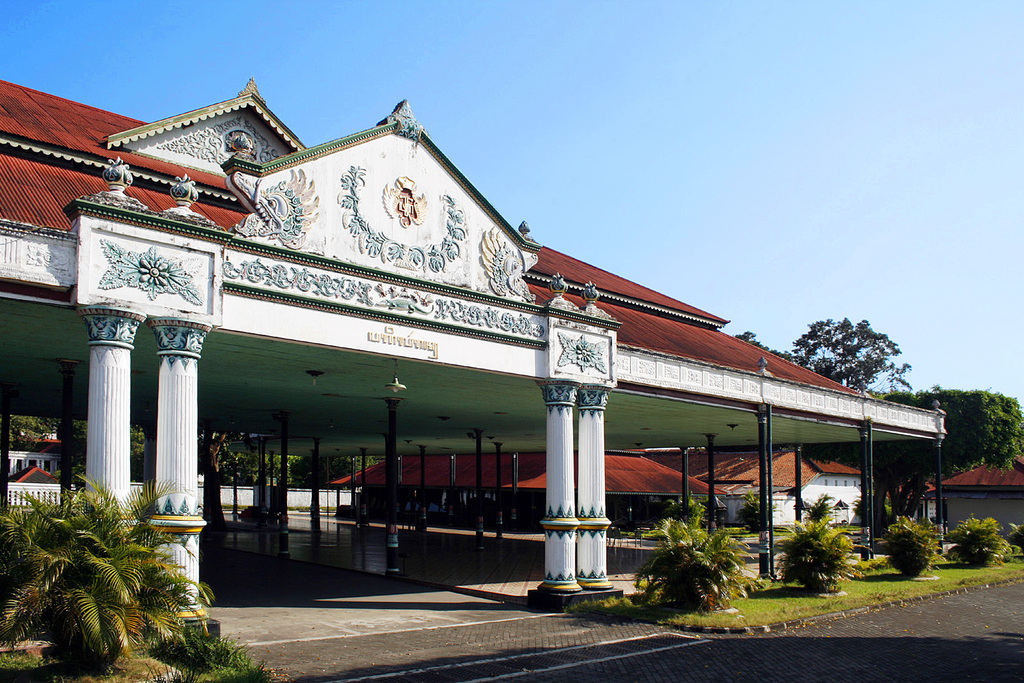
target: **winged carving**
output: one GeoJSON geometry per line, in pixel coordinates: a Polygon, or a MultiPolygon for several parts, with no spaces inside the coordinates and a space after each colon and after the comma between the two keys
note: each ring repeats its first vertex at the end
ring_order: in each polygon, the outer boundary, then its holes
{"type": "Polygon", "coordinates": [[[238,172],[232,173],[228,179],[228,185],[251,212],[235,229],[238,234],[248,237],[256,236],[276,238],[286,247],[299,250],[305,243],[309,229],[319,218],[318,209],[319,201],[314,181],[307,179],[304,170],[291,171],[289,178],[264,188],[264,180],[238,172]]]}
{"type": "Polygon", "coordinates": [[[499,296],[512,295],[523,299],[532,303],[535,299],[523,279],[525,264],[521,253],[511,245],[501,231],[497,228],[493,228],[484,234],[481,244],[481,257],[491,290],[499,296]]]}
{"type": "Polygon", "coordinates": [[[388,216],[394,219],[398,219],[403,228],[408,228],[414,224],[419,225],[423,223],[426,215],[428,204],[425,194],[416,195],[416,183],[408,177],[398,177],[391,186],[385,186],[382,197],[384,206],[388,216]]]}

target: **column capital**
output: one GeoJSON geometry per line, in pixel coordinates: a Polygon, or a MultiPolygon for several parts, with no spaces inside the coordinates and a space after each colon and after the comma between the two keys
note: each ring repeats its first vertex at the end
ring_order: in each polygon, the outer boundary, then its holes
{"type": "Polygon", "coordinates": [[[126,310],[106,307],[83,307],[76,310],[78,314],[85,321],[90,340],[89,345],[105,345],[133,349],[134,338],[140,323],[145,320],[145,315],[126,310]]]}
{"type": "Polygon", "coordinates": [[[541,389],[543,394],[545,404],[549,406],[574,406],[576,402],[578,389],[582,385],[578,382],[550,379],[552,380],[539,380],[537,383],[541,389]]]}
{"type": "Polygon", "coordinates": [[[603,385],[593,384],[583,384],[579,389],[577,398],[578,406],[581,411],[604,411],[606,407],[610,392],[609,388],[603,385]]]}
{"type": "Polygon", "coordinates": [[[209,325],[185,319],[171,318],[151,318],[145,322],[153,331],[158,345],[158,356],[176,356],[199,359],[206,336],[211,329],[209,325]]]}
{"type": "Polygon", "coordinates": [[[74,376],[76,371],[76,366],[82,362],[78,360],[66,359],[57,359],[57,363],[59,364],[59,372],[64,376],[74,376]]]}

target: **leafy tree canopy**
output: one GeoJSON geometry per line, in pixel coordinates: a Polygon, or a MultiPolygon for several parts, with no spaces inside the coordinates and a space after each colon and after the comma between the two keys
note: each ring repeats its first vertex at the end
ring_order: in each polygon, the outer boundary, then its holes
{"type": "Polygon", "coordinates": [[[847,317],[838,322],[831,319],[812,323],[807,331],[794,342],[792,359],[797,363],[819,374],[850,387],[856,388],[890,390],[900,388],[911,389],[904,376],[912,367],[908,364],[897,365],[891,360],[901,354],[899,347],[887,335],[874,331],[866,319],[854,325],[847,317]]]}

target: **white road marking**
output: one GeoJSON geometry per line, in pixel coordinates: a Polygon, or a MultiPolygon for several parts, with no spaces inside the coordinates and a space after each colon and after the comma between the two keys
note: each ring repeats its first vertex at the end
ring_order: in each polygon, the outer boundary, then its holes
{"type": "Polygon", "coordinates": [[[606,646],[664,636],[684,638],[688,642],[644,651],[613,656],[546,668],[512,673],[494,677],[473,679],[479,681],[496,680],[502,678],[509,678],[584,665],[678,648],[710,641],[686,635],[669,633],[658,633],[567,647],[521,654],[490,658],[391,672],[375,675],[353,678],[346,678],[331,680],[326,683],[338,683],[376,680],[425,673],[437,670],[449,670],[457,668],[489,664],[528,657],[549,655],[578,650],[606,646]]]}
{"type": "Polygon", "coordinates": [[[366,636],[378,636],[411,632],[463,627],[532,619],[557,616],[564,616],[554,613],[548,614],[535,614],[516,617],[482,621],[457,623],[383,631],[370,631],[354,633],[320,636],[292,639],[246,642],[247,646],[260,646],[339,639],[366,636]]]}

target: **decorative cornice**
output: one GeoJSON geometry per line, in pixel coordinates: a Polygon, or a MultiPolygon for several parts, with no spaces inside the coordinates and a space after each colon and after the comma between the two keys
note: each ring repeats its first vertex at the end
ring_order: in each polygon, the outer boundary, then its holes
{"type": "Polygon", "coordinates": [[[230,159],[221,166],[224,172],[229,175],[233,172],[237,171],[258,177],[263,177],[282,170],[286,170],[308,161],[314,160],[338,151],[378,137],[382,137],[395,131],[396,124],[390,124],[383,126],[379,126],[332,141],[285,155],[265,163],[261,163],[236,157],[230,159]]]}
{"type": "Polygon", "coordinates": [[[415,319],[407,316],[380,311],[374,311],[335,302],[313,300],[300,296],[269,291],[226,281],[223,286],[224,293],[260,300],[286,304],[311,309],[391,323],[409,327],[428,329],[469,337],[529,348],[542,349],[548,344],[542,340],[532,340],[500,333],[461,327],[431,320],[415,319]]]}
{"type": "Polygon", "coordinates": [[[232,240],[233,234],[218,227],[210,227],[202,216],[202,221],[187,221],[181,216],[169,217],[165,214],[147,210],[137,210],[127,209],[112,203],[106,195],[111,193],[99,193],[74,200],[63,210],[71,220],[80,215],[85,215],[122,222],[176,234],[200,238],[222,244],[232,240]]]}

